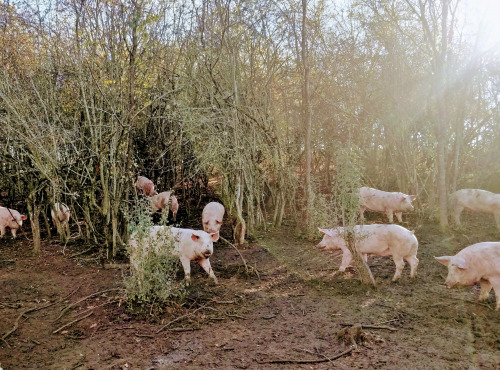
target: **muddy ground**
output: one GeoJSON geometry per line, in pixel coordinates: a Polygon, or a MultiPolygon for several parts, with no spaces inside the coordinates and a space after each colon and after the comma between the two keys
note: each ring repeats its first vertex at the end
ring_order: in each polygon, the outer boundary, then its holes
{"type": "MultiPolygon", "coordinates": [[[[400,282],[391,282],[395,267],[390,257],[370,257],[369,263],[378,285],[377,289],[361,286],[353,270],[344,274],[336,273],[341,256],[317,251],[313,244],[295,237],[293,227],[263,232],[255,240],[240,249],[248,264],[257,269],[258,274],[246,275],[236,250],[220,241],[216,243],[212,263],[220,285],[213,286],[199,267],[193,265],[192,284],[183,301],[163,307],[162,314],[156,310],[146,311],[138,315],[130,311],[121,291],[123,275],[128,273],[127,267],[103,265],[97,255],[81,254],[87,247],[71,243],[64,249],[56,240],[44,241],[41,256],[32,256],[32,244],[22,236],[15,240],[0,240],[0,350],[0,368],[99,369],[194,369],[199,368],[240,369],[376,369],[500,369],[500,312],[494,311],[494,294],[483,304],[477,304],[478,286],[448,291],[444,286],[446,268],[434,260],[433,256],[453,253],[474,242],[500,240],[500,235],[489,216],[463,214],[463,219],[469,226],[446,235],[440,233],[435,222],[428,221],[415,232],[420,243],[418,277],[410,281],[408,265],[400,282]],[[356,346],[352,346],[348,335],[338,339],[338,333],[358,323],[364,326],[355,338],[356,346]]],[[[417,222],[410,217],[407,225],[410,229],[417,222]]]]}

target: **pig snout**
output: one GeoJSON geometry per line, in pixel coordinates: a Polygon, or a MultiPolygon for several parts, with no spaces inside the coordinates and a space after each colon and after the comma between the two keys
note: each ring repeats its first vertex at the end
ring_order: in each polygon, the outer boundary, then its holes
{"type": "Polygon", "coordinates": [[[212,254],[212,251],[210,249],[206,249],[202,254],[205,258],[209,258],[212,254]]]}

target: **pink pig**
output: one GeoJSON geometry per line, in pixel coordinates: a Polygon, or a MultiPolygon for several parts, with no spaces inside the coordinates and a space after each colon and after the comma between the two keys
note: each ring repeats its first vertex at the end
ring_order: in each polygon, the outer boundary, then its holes
{"type": "Polygon", "coordinates": [[[155,195],[156,193],[153,182],[147,178],[143,176],[139,176],[135,184],[136,188],[140,190],[146,195],[155,195]]]}
{"type": "Polygon", "coordinates": [[[162,211],[166,210],[170,201],[170,210],[173,214],[173,219],[175,222],[177,213],[179,208],[179,204],[177,199],[175,195],[171,195],[170,191],[162,192],[153,196],[151,199],[151,205],[153,214],[154,213],[160,210],[162,211]]]}
{"type": "Polygon", "coordinates": [[[366,209],[377,212],[385,212],[389,218],[389,222],[393,224],[393,213],[395,213],[397,218],[400,223],[402,222],[402,211],[413,211],[414,209],[412,202],[416,199],[416,195],[409,195],[399,192],[387,192],[367,187],[361,187],[360,189],[359,198],[361,207],[360,210],[360,215],[361,219],[364,219],[364,212],[366,209]]]}
{"type": "MultiPolygon", "coordinates": [[[[419,261],[416,256],[418,248],[418,241],[415,236],[414,232],[398,225],[386,224],[375,224],[373,225],[356,225],[354,228],[354,235],[357,247],[367,262],[367,255],[372,254],[382,256],[392,256],[396,267],[396,271],[392,281],[397,280],[401,275],[404,265],[404,259],[410,264],[410,277],[415,277],[417,267],[419,261]]],[[[324,235],[323,239],[316,247],[323,250],[334,250],[341,249],[343,253],[342,261],[340,266],[339,271],[344,271],[352,263],[352,255],[344,238],[345,232],[343,226],[331,229],[319,229],[320,233],[324,235]]]]}
{"type": "Polygon", "coordinates": [[[176,196],[174,195],[172,195],[171,198],[170,210],[172,211],[173,217],[173,221],[176,221],[176,216],[179,208],[179,204],[176,196]]]}
{"type": "Polygon", "coordinates": [[[220,230],[225,212],[225,209],[223,205],[217,202],[209,202],[204,208],[202,214],[202,220],[203,228],[206,232],[210,233],[217,232],[220,230]]]}
{"type": "Polygon", "coordinates": [[[474,244],[463,249],[454,256],[448,256],[434,257],[440,262],[448,267],[448,274],[445,282],[448,289],[458,284],[465,286],[472,285],[478,281],[480,284],[480,290],[479,301],[487,299],[492,288],[493,288],[496,298],[496,310],[500,310],[500,242],[483,242],[474,244]]]}
{"type": "Polygon", "coordinates": [[[151,199],[151,205],[153,214],[154,213],[160,210],[162,210],[166,209],[168,205],[170,200],[170,196],[171,192],[169,191],[165,191],[167,192],[162,192],[153,196],[151,199]]]}
{"type": "Polygon", "coordinates": [[[500,230],[500,194],[496,194],[488,191],[477,189],[461,189],[451,194],[450,199],[451,203],[454,208],[453,213],[454,220],[457,225],[460,225],[460,216],[463,210],[465,209],[471,212],[480,212],[494,215],[497,226],[500,230]]]}
{"type": "Polygon", "coordinates": [[[52,209],[51,210],[51,217],[53,221],[54,225],[56,225],[56,215],[54,211],[55,208],[57,213],[57,217],[61,225],[65,227],[69,227],[69,225],[68,224],[71,216],[69,208],[66,204],[62,203],[55,203],[54,205],[54,209],[52,209]]]}
{"type": "Polygon", "coordinates": [[[27,220],[27,216],[20,214],[17,210],[9,209],[4,207],[0,207],[0,237],[4,236],[6,232],[6,228],[10,228],[13,238],[16,238],[16,233],[18,229],[22,226],[23,220],[27,220]]]}
{"type": "MultiPolygon", "coordinates": [[[[161,251],[163,245],[167,245],[169,239],[174,241],[174,246],[173,255],[179,256],[185,275],[186,284],[190,285],[190,261],[197,261],[201,266],[213,280],[217,285],[217,279],[211,267],[209,258],[213,253],[213,243],[219,239],[219,232],[209,234],[201,230],[197,230],[177,228],[169,228],[165,226],[152,226],[149,230],[149,235],[141,241],[146,248],[150,247],[150,241],[156,241],[153,243],[157,253],[161,251]]],[[[130,258],[131,265],[137,270],[138,266],[136,261],[137,257],[135,251],[139,245],[139,241],[135,239],[138,236],[134,233],[131,237],[129,245],[133,248],[130,258]]]]}

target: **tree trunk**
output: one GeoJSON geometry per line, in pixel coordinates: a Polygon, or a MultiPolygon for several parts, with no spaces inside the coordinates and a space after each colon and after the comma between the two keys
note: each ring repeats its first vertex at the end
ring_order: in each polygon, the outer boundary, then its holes
{"type": "Polygon", "coordinates": [[[309,72],[307,42],[307,28],[306,24],[307,18],[307,0],[302,0],[302,35],[301,46],[302,62],[304,77],[302,92],[302,100],[303,122],[305,129],[305,180],[304,184],[305,214],[305,224],[309,226],[311,219],[312,196],[311,181],[311,129],[312,125],[310,100],[309,79],[309,72]]]}

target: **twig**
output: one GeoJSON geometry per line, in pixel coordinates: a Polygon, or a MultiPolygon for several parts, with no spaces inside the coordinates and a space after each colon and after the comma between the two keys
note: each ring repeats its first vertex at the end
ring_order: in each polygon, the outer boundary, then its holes
{"type": "Polygon", "coordinates": [[[82,252],[79,252],[69,256],[69,258],[73,258],[86,253],[95,248],[93,245],[92,247],[91,247],[86,250],[82,252]]]}
{"type": "Polygon", "coordinates": [[[40,307],[36,307],[29,309],[26,310],[20,313],[18,317],[16,318],[14,326],[10,331],[3,335],[1,339],[5,341],[6,338],[11,334],[18,329],[19,321],[21,318],[23,316],[30,312],[38,311],[51,306],[55,304],[53,303],[50,304],[45,306],[40,307]]]}
{"type": "Polygon", "coordinates": [[[244,265],[247,275],[249,275],[249,269],[247,265],[246,261],[237,247],[233,244],[224,238],[225,237],[220,236],[220,239],[224,241],[235,249],[239,255],[244,265]]]}
{"type": "Polygon", "coordinates": [[[180,316],[172,320],[166,324],[156,331],[156,334],[160,333],[162,331],[169,326],[174,323],[185,318],[193,315],[198,311],[202,309],[211,309],[216,310],[211,307],[203,306],[202,306],[189,313],[180,316]]]}
{"type": "Polygon", "coordinates": [[[336,355],[329,358],[325,356],[324,357],[326,358],[314,360],[286,360],[284,359],[280,360],[260,361],[256,361],[257,363],[262,364],[306,364],[317,363],[330,362],[348,354],[352,352],[356,347],[357,346],[351,346],[348,350],[344,351],[341,353],[336,355]]]}
{"type": "Polygon", "coordinates": [[[64,302],[66,300],[79,290],[82,287],[80,286],[79,286],[71,292],[66,296],[63,298],[62,298],[60,302],[64,302]]]}
{"type": "Polygon", "coordinates": [[[234,314],[231,314],[227,313],[226,314],[228,317],[232,317],[241,319],[245,320],[248,318],[234,314]]]}
{"type": "MultiPolygon", "coordinates": [[[[361,324],[361,328],[368,329],[383,329],[393,331],[397,331],[398,329],[393,327],[387,326],[381,326],[365,324],[361,324]]],[[[352,326],[355,324],[346,323],[342,323],[339,325],[348,326],[352,326]]]]}
{"type": "Polygon", "coordinates": [[[114,289],[103,290],[105,291],[100,291],[85,297],[75,302],[70,304],[61,310],[62,311],[60,315],[53,321],[56,322],[70,309],[70,308],[87,299],[95,296],[101,294],[112,291],[122,290],[122,288],[112,288],[114,289]]]}
{"type": "Polygon", "coordinates": [[[75,323],[80,321],[94,314],[91,311],[88,315],[84,316],[73,321],[60,327],[51,333],[54,334],[55,334],[64,329],[74,324],[75,323]]]}
{"type": "Polygon", "coordinates": [[[178,327],[180,328],[175,328],[167,329],[167,331],[174,332],[178,332],[195,331],[203,329],[200,327],[188,328],[184,328],[178,327]]]}
{"type": "Polygon", "coordinates": [[[381,322],[375,324],[373,325],[378,325],[385,324],[390,322],[399,321],[399,319],[391,319],[393,320],[389,320],[381,322]]]}
{"type": "Polygon", "coordinates": [[[149,334],[143,334],[135,333],[134,335],[138,337],[141,337],[154,338],[154,336],[149,334]]]}

